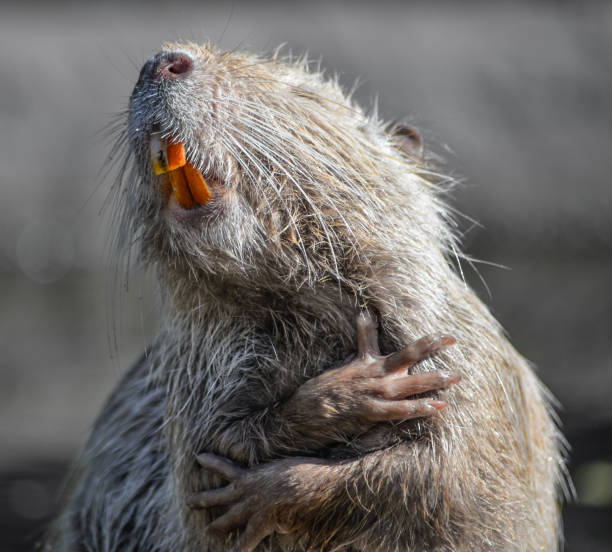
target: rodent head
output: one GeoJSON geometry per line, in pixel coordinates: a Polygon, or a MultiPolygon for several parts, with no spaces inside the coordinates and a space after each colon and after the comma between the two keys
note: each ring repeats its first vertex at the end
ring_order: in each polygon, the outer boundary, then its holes
{"type": "Polygon", "coordinates": [[[360,287],[352,278],[371,262],[371,251],[391,253],[403,248],[395,233],[405,233],[406,213],[412,212],[410,224],[427,227],[436,217],[432,206],[424,219],[419,204],[433,201],[425,180],[419,174],[419,137],[402,126],[392,131],[375,116],[367,116],[341,89],[337,82],[309,69],[307,62],[219,51],[208,45],[170,44],[145,64],[130,99],[127,133],[122,137],[129,142],[129,153],[125,163],[122,232],[124,242],[140,241],[145,260],[154,262],[167,282],[195,288],[215,282],[266,292],[324,285],[360,287]],[[186,209],[177,201],[166,174],[155,175],[151,159],[152,134],[184,145],[186,159],[204,177],[212,198],[204,204],[186,209]]]}

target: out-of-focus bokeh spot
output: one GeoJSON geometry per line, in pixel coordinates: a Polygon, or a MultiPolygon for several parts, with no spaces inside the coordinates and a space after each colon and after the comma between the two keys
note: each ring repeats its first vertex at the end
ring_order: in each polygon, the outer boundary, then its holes
{"type": "Polygon", "coordinates": [[[34,480],[26,479],[14,481],[9,488],[9,503],[15,514],[24,518],[32,520],[36,520],[47,517],[51,512],[52,500],[48,490],[42,484],[34,480]]]}

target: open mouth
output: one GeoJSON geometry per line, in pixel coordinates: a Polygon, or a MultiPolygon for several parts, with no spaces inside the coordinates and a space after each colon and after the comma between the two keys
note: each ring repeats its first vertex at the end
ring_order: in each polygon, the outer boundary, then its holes
{"type": "Polygon", "coordinates": [[[185,209],[192,209],[205,204],[212,199],[212,195],[202,174],[190,163],[186,161],[185,149],[182,143],[168,139],[163,139],[159,133],[152,133],[150,142],[152,163],[155,174],[160,175],[167,174],[170,184],[178,202],[185,209]]]}

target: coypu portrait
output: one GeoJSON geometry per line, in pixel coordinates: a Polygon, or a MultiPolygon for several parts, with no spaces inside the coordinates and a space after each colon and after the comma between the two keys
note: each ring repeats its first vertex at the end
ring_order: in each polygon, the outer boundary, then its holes
{"type": "Polygon", "coordinates": [[[168,43],[142,67],[114,148],[123,169],[114,193],[120,247],[137,246],[141,260],[158,276],[163,304],[163,326],[147,352],[117,386],[102,411],[78,463],[71,494],[48,539],[47,550],[298,551],[446,551],[557,550],[560,540],[560,493],[564,478],[562,439],[553,420],[545,388],[455,268],[461,256],[445,192],[448,182],[424,154],[420,135],[411,125],[389,123],[363,110],[339,84],[302,60],[276,53],[267,57],[190,43],[168,43]]]}

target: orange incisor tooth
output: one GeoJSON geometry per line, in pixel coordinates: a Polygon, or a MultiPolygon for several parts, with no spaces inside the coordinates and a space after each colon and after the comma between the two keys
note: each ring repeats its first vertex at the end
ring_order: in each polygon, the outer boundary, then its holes
{"type": "Polygon", "coordinates": [[[196,203],[203,205],[212,199],[212,195],[201,173],[191,165],[191,162],[184,165],[183,170],[192,196],[196,203]]]}
{"type": "Polygon", "coordinates": [[[177,200],[182,207],[189,210],[195,206],[194,201],[189,190],[185,176],[184,171],[180,169],[176,169],[168,174],[169,179],[177,200]]]}
{"type": "Polygon", "coordinates": [[[167,161],[167,170],[172,171],[186,164],[185,150],[182,143],[176,143],[168,142],[166,147],[167,161]]]}
{"type": "Polygon", "coordinates": [[[185,150],[183,144],[179,142],[174,143],[166,139],[161,139],[159,133],[155,133],[151,135],[151,158],[155,174],[159,175],[167,173],[183,166],[186,164],[185,150]]]}

